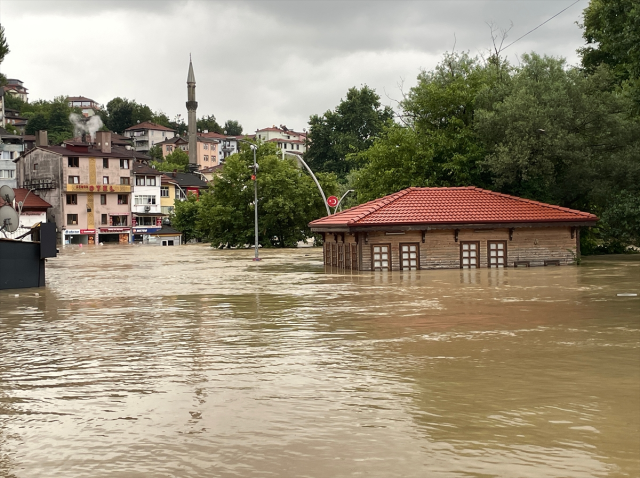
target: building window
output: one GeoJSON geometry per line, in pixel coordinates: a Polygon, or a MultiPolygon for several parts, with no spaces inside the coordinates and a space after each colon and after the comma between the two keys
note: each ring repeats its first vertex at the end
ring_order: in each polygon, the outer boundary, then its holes
{"type": "Polygon", "coordinates": [[[129,160],[127,159],[120,159],[120,168],[123,169],[129,169],[129,160]]]}
{"type": "Polygon", "coordinates": [[[109,168],[109,159],[107,158],[103,158],[103,168],[105,169],[109,168]]]}
{"type": "Polygon", "coordinates": [[[69,176],[68,179],[68,183],[71,184],[79,184],[79,176],[69,176]]]}
{"type": "Polygon", "coordinates": [[[479,259],[479,242],[461,242],[460,247],[461,247],[461,251],[460,255],[461,259],[460,266],[462,268],[477,268],[479,265],[478,257],[479,259]]]}
{"type": "Polygon", "coordinates": [[[114,215],[116,216],[111,216],[111,225],[116,226],[127,226],[128,220],[128,216],[126,215],[114,215]]]}
{"type": "Polygon", "coordinates": [[[33,169],[34,171],[38,169],[38,163],[34,163],[33,165],[33,169]]]}
{"type": "Polygon", "coordinates": [[[207,162],[209,161],[209,157],[208,155],[204,155],[204,161],[207,162]]]}
{"type": "Polygon", "coordinates": [[[67,214],[67,225],[77,225],[78,223],[78,214],[67,214]]]}
{"type": "Polygon", "coordinates": [[[107,176],[103,176],[103,184],[109,184],[109,177],[107,176]]]}
{"type": "Polygon", "coordinates": [[[106,214],[102,214],[101,217],[101,224],[103,225],[107,225],[108,223],[108,215],[106,214]]]}
{"type": "Polygon", "coordinates": [[[121,177],[120,180],[120,184],[123,185],[130,185],[130,178],[128,177],[121,177]]]}
{"type": "Polygon", "coordinates": [[[351,269],[354,270],[358,270],[358,261],[357,248],[357,244],[351,244],[351,269]]]}
{"type": "Polygon", "coordinates": [[[344,268],[344,244],[338,244],[338,264],[337,264],[339,268],[344,268]]]}
{"type": "Polygon", "coordinates": [[[169,197],[169,187],[167,186],[161,186],[161,197],[169,197]]]}
{"type": "Polygon", "coordinates": [[[176,198],[180,200],[185,200],[186,198],[185,191],[180,188],[176,188],[175,195],[176,193],[176,198]]]}
{"type": "Polygon", "coordinates": [[[299,150],[299,146],[301,145],[297,144],[296,145],[296,150],[299,150]]]}
{"type": "Polygon", "coordinates": [[[127,194],[118,194],[118,204],[120,205],[124,205],[128,204],[128,199],[129,195],[127,194]]]}
{"type": "Polygon", "coordinates": [[[507,241],[487,241],[488,259],[488,267],[505,267],[507,262],[507,241]]]}
{"type": "Polygon", "coordinates": [[[207,144],[204,144],[203,147],[204,150],[208,150],[209,148],[207,144]]]}
{"type": "Polygon", "coordinates": [[[414,243],[412,244],[400,244],[400,260],[401,270],[415,270],[419,269],[419,244],[414,243]]]}
{"type": "Polygon", "coordinates": [[[390,271],[391,269],[390,245],[372,245],[372,270],[390,271]]]}
{"type": "Polygon", "coordinates": [[[173,151],[173,147],[172,146],[168,146],[166,147],[167,153],[171,153],[173,151]]]}
{"type": "Polygon", "coordinates": [[[157,222],[157,221],[156,217],[150,217],[146,216],[148,217],[138,217],[137,220],[137,224],[141,226],[156,226],[157,222]]]}
{"type": "Polygon", "coordinates": [[[154,195],[138,195],[134,197],[135,203],[135,205],[155,205],[156,203],[156,196],[154,195]]]}
{"type": "Polygon", "coordinates": [[[66,197],[66,204],[69,205],[77,205],[77,194],[67,194],[66,197]]]}
{"type": "Polygon", "coordinates": [[[79,157],[68,157],[68,167],[78,168],[79,166],[79,157]]]}
{"type": "Polygon", "coordinates": [[[156,186],[156,177],[154,176],[148,176],[146,179],[146,185],[149,186],[156,186]]]}
{"type": "Polygon", "coordinates": [[[100,204],[102,205],[106,205],[107,203],[107,195],[105,194],[101,194],[100,197],[100,204]]]}
{"type": "Polygon", "coordinates": [[[136,186],[144,186],[145,184],[145,177],[143,176],[136,176],[136,186]]]}
{"type": "Polygon", "coordinates": [[[13,170],[0,170],[0,179],[11,179],[15,177],[15,171],[13,170]]]}

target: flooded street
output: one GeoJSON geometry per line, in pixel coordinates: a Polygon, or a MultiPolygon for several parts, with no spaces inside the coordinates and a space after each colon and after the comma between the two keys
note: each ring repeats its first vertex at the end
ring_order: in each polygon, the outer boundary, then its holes
{"type": "Polygon", "coordinates": [[[217,251],[203,245],[168,248],[137,246],[67,247],[47,265],[47,288],[0,292],[0,476],[5,477],[521,477],[640,477],[640,297],[616,297],[616,293],[640,292],[640,256],[586,259],[580,267],[564,267],[325,274],[321,249],[265,250],[260,264],[251,262],[253,251],[217,251]]]}

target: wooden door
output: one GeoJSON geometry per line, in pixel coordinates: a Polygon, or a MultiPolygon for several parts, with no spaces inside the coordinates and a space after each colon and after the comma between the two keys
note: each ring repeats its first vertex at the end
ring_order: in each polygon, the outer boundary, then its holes
{"type": "Polygon", "coordinates": [[[352,244],[351,247],[351,269],[354,270],[359,270],[358,263],[358,253],[357,244],[352,244]]]}
{"type": "Polygon", "coordinates": [[[506,267],[507,261],[507,241],[487,241],[488,263],[488,268],[495,267],[506,267]]]}
{"type": "Polygon", "coordinates": [[[419,261],[419,243],[400,243],[400,262],[401,270],[417,270],[420,268],[419,261]]]}
{"type": "Polygon", "coordinates": [[[372,245],[372,270],[388,271],[392,270],[391,263],[391,248],[389,244],[380,244],[376,245],[372,245]]]}
{"type": "Polygon", "coordinates": [[[461,242],[460,247],[460,268],[479,268],[479,242],[475,241],[468,241],[466,242],[461,242]]]}

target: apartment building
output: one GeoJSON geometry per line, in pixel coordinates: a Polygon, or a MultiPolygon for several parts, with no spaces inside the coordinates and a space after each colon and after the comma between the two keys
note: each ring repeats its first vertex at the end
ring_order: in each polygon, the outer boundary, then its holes
{"type": "Polygon", "coordinates": [[[167,139],[172,138],[176,136],[176,131],[172,129],[149,121],[146,121],[127,128],[124,132],[124,136],[130,138],[133,143],[133,147],[136,151],[146,153],[156,144],[161,143],[167,139]]]}
{"type": "Polygon", "coordinates": [[[49,211],[48,222],[56,222],[59,242],[67,244],[91,244],[99,242],[130,242],[132,233],[131,214],[132,169],[135,160],[149,159],[146,155],[111,145],[111,132],[97,132],[95,143],[67,142],[60,146],[48,146],[46,131],[40,131],[36,136],[36,146],[19,157],[16,163],[18,185],[31,190],[53,206],[49,211]]]}
{"type": "Polygon", "coordinates": [[[263,142],[269,142],[276,143],[279,149],[288,153],[302,154],[306,152],[307,136],[306,132],[302,132],[302,133],[291,130],[284,126],[278,127],[274,126],[257,130],[255,138],[263,142]]]}

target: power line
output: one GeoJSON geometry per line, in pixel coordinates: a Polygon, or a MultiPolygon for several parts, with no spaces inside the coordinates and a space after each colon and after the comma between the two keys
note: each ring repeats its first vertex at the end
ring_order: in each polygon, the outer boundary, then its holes
{"type": "Polygon", "coordinates": [[[576,4],[582,0],[576,0],[576,1],[553,16],[544,22],[534,28],[520,37],[509,44],[499,51],[503,51],[521,39],[525,37],[542,26],[550,21],[571,7],[576,4]]]}

